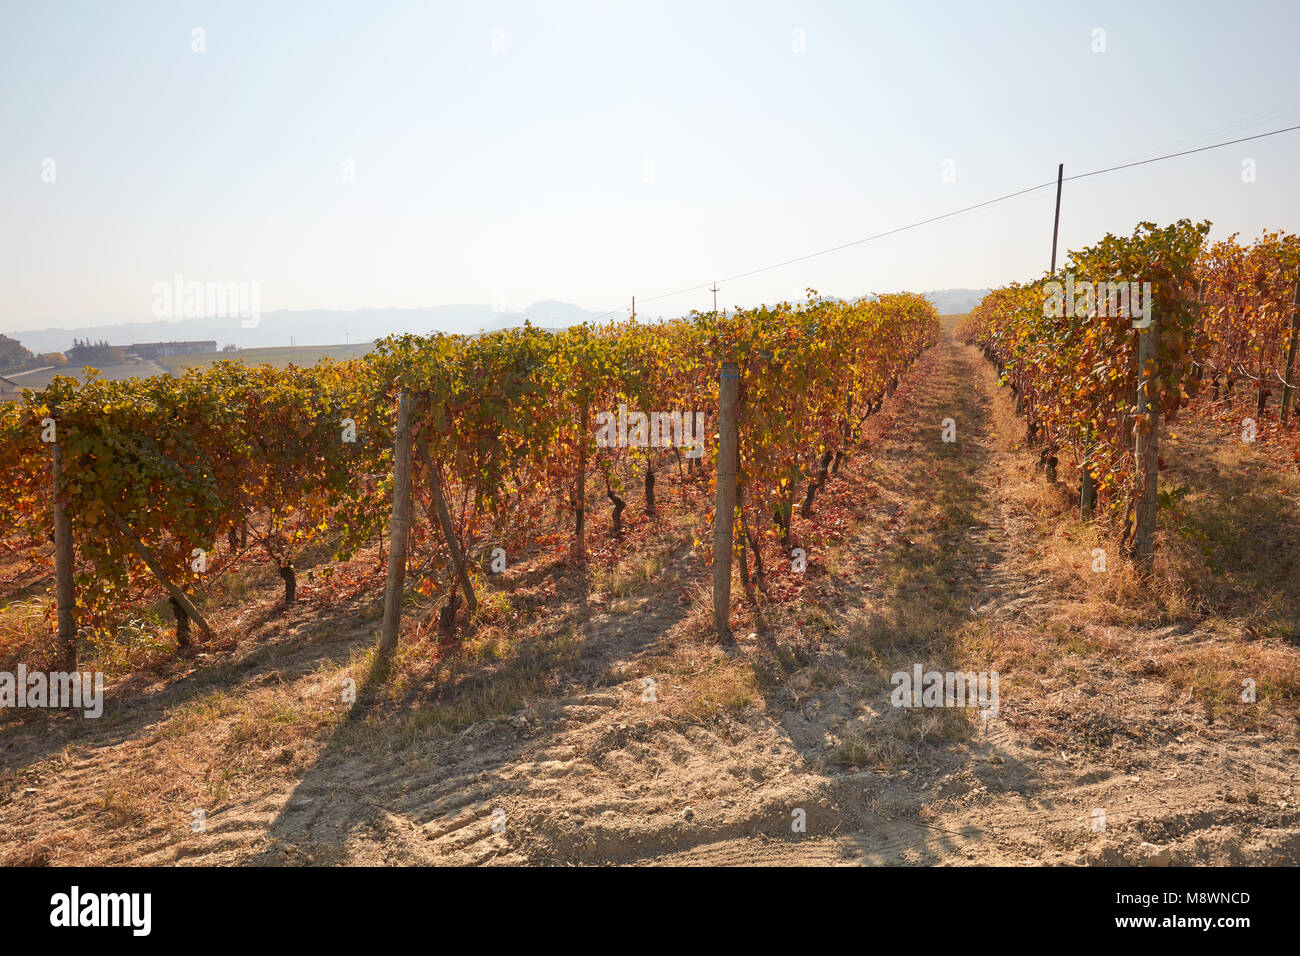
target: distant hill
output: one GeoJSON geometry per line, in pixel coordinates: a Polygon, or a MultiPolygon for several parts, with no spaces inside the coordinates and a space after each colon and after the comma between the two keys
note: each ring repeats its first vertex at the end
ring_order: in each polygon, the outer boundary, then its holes
{"type": "Polygon", "coordinates": [[[359,344],[282,347],[271,347],[193,354],[158,356],[152,363],[172,374],[178,376],[191,367],[206,368],[219,361],[233,361],[251,365],[268,364],[278,368],[283,368],[291,364],[301,367],[310,367],[327,358],[334,361],[343,361],[365,355],[372,348],[368,342],[359,344]]]}
{"type": "MultiPolygon", "coordinates": [[[[48,386],[55,376],[68,376],[83,381],[88,379],[83,366],[56,366],[39,367],[30,371],[8,374],[4,377],[20,388],[42,389],[48,386]]],[[[165,374],[165,370],[159,365],[150,361],[134,361],[123,364],[90,366],[98,372],[100,378],[110,381],[153,376],[165,374]]]]}
{"type": "MultiPolygon", "coordinates": [[[[406,309],[286,310],[264,313],[254,328],[243,328],[239,318],[204,318],[112,324],[94,327],[56,328],[12,333],[9,342],[32,353],[61,352],[71,347],[75,339],[95,339],[121,348],[135,343],[183,340],[215,340],[220,348],[230,343],[242,349],[325,346],[345,343],[363,345],[390,334],[435,332],[471,333],[520,326],[526,319],[541,327],[564,328],[603,317],[606,313],[557,300],[536,302],[522,311],[496,309],[490,305],[466,304],[406,309]]],[[[941,314],[968,312],[988,290],[950,289],[925,293],[941,314]]],[[[688,313],[689,309],[666,310],[662,314],[672,315],[688,313]]],[[[3,340],[0,340],[0,366],[3,366],[3,340]]],[[[642,318],[653,318],[648,311],[642,318]]]]}
{"type": "Polygon", "coordinates": [[[0,333],[0,373],[11,371],[18,371],[35,367],[37,363],[35,355],[18,341],[0,333]]]}
{"type": "Polygon", "coordinates": [[[967,313],[976,306],[983,297],[989,293],[990,289],[948,289],[928,292],[924,294],[933,303],[940,314],[958,314],[967,313]]]}
{"type": "Polygon", "coordinates": [[[11,333],[13,337],[33,352],[61,351],[71,346],[74,339],[106,340],[116,346],[128,346],[134,343],[182,340],[215,340],[220,348],[230,343],[242,349],[368,343],[390,334],[442,332],[468,333],[522,325],[526,319],[543,326],[566,326],[597,318],[604,313],[561,302],[540,302],[522,311],[500,310],[488,305],[465,304],[406,309],[316,310],[285,310],[264,313],[255,327],[243,328],[239,318],[205,318],[113,324],[94,327],[56,328],[11,333]]]}

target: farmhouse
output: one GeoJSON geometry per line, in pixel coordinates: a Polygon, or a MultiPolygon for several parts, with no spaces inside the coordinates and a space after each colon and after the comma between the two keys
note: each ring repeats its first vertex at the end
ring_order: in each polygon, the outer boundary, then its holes
{"type": "Polygon", "coordinates": [[[197,354],[213,352],[217,352],[217,342],[210,340],[204,341],[192,341],[141,343],[131,345],[125,350],[145,359],[151,359],[161,356],[167,356],[197,354]]]}

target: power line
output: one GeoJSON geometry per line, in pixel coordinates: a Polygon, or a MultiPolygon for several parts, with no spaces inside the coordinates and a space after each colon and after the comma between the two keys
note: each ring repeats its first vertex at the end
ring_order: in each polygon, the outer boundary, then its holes
{"type": "MultiPolygon", "coordinates": [[[[1054,180],[1028,187],[985,201],[835,246],[727,277],[713,283],[734,281],[904,232],[1011,199],[1055,185],[1058,180],[1054,180]]],[[[1123,164],[1064,177],[1064,181],[1072,181],[1162,161],[1214,149],[1300,130],[1300,124],[1272,131],[1123,164]]],[[[692,292],[711,289],[708,285],[700,284],[643,299],[642,302],[651,302],[692,292]]],[[[621,309],[600,315],[595,322],[619,313],[621,309]]]]}
{"type": "Polygon", "coordinates": [[[1084,178],[1164,160],[1219,148],[1230,145],[1268,137],[1291,131],[1300,130],[1300,124],[1273,131],[1240,138],[1211,145],[1194,148],[1168,154],[1150,159],[1128,163],[1067,177],[1066,181],[1084,178]]]}
{"type": "Polygon", "coordinates": [[[1163,150],[1172,150],[1186,148],[1202,144],[1222,135],[1234,135],[1252,125],[1282,121],[1287,114],[1300,109],[1300,97],[1224,124],[1218,125],[1191,136],[1182,137],[1166,143],[1159,148],[1163,150]]]}

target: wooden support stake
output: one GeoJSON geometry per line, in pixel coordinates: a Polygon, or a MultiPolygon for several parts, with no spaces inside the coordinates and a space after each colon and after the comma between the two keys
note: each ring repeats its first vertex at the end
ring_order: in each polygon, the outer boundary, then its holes
{"type": "Polygon", "coordinates": [[[1153,569],[1154,561],[1158,484],[1158,457],[1159,399],[1155,381],[1159,374],[1159,328],[1158,319],[1153,306],[1150,326],[1139,330],[1139,382],[1137,400],[1138,420],[1137,424],[1136,455],[1140,485],[1133,554],[1135,563],[1143,573],[1153,569]]]}
{"type": "Polygon", "coordinates": [[[451,557],[455,573],[467,602],[470,614],[477,613],[477,600],[466,567],[448,507],[425,440],[422,435],[417,441],[416,447],[427,476],[437,520],[440,526],[451,557]]]}
{"type": "Polygon", "coordinates": [[[148,547],[144,544],[127,523],[111,506],[107,511],[117,527],[137,554],[146,564],[171,597],[199,627],[210,641],[214,636],[213,631],[197,608],[186,594],[167,577],[160,563],[148,547]]]}
{"type": "Polygon", "coordinates": [[[585,561],[586,556],[585,537],[585,492],[587,461],[587,447],[589,427],[589,404],[583,401],[580,412],[578,474],[576,478],[575,497],[576,522],[575,533],[575,552],[579,561],[585,561]]]}
{"type": "Polygon", "coordinates": [[[1283,426],[1287,424],[1295,386],[1292,385],[1297,347],[1297,340],[1300,336],[1300,275],[1297,275],[1289,333],[1289,342],[1284,377],[1285,381],[1282,401],[1281,416],[1281,422],[1283,426]]]}
{"type": "Polygon", "coordinates": [[[388,660],[396,648],[403,601],[406,557],[410,526],[411,468],[412,435],[410,422],[412,401],[408,392],[402,388],[399,398],[395,445],[393,501],[383,619],[378,647],[379,660],[388,660]]]}
{"type": "Polygon", "coordinates": [[[60,443],[57,439],[52,444],[52,506],[55,552],[57,617],[57,634],[61,668],[67,672],[75,671],[77,659],[77,631],[74,607],[75,600],[74,581],[75,563],[74,546],[70,522],[60,500],[62,492],[62,455],[60,443]]]}
{"type": "Polygon", "coordinates": [[[737,417],[738,389],[738,365],[734,362],[723,362],[720,370],[719,427],[713,567],[713,602],[715,629],[720,638],[729,639],[731,635],[729,623],[731,588],[731,565],[733,545],[733,530],[737,493],[736,477],[738,450],[737,417]]]}
{"type": "Polygon", "coordinates": [[[1090,521],[1095,518],[1096,500],[1096,489],[1093,477],[1089,470],[1090,462],[1085,460],[1081,481],[1080,519],[1084,521],[1090,521]]]}

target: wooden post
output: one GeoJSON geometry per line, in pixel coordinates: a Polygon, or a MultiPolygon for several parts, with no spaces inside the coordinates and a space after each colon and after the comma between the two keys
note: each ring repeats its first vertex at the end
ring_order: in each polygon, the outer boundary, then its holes
{"type": "Polygon", "coordinates": [[[1154,560],[1158,483],[1158,446],[1159,404],[1156,380],[1159,373],[1159,318],[1152,306],[1150,326],[1139,330],[1139,382],[1137,400],[1138,418],[1137,422],[1136,455],[1140,485],[1134,541],[1134,561],[1142,572],[1149,572],[1153,568],[1154,560]]]}
{"type": "Polygon", "coordinates": [[[396,429],[392,515],[383,619],[378,648],[379,659],[385,660],[391,656],[397,645],[403,599],[407,545],[410,527],[411,469],[412,436],[410,423],[412,402],[409,394],[404,388],[400,391],[396,429]]]}
{"type": "Polygon", "coordinates": [[[1295,387],[1292,383],[1297,346],[1297,340],[1300,336],[1300,274],[1297,275],[1290,326],[1290,339],[1287,355],[1284,377],[1285,381],[1284,385],[1281,412],[1281,424],[1287,425],[1290,408],[1295,387]]]}
{"type": "Polygon", "coordinates": [[[1090,439],[1085,457],[1081,479],[1081,485],[1080,516],[1082,521],[1090,521],[1095,517],[1096,497],[1096,491],[1095,482],[1090,470],[1093,447],[1090,439]]]}
{"type": "Polygon", "coordinates": [[[141,541],[128,524],[111,506],[107,511],[116,526],[137,554],[146,564],[171,597],[198,626],[210,640],[214,637],[213,632],[201,613],[186,594],[168,578],[161,564],[146,545],[141,541]]]}
{"type": "Polygon", "coordinates": [[[733,545],[733,529],[737,491],[736,479],[738,442],[737,425],[738,379],[738,365],[734,362],[722,362],[720,374],[719,423],[713,570],[713,601],[715,628],[720,638],[727,639],[731,637],[729,622],[731,587],[731,565],[733,545]]]}
{"type": "Polygon", "coordinates": [[[173,597],[169,599],[176,625],[176,634],[177,642],[180,647],[187,647],[191,644],[189,626],[191,618],[178,601],[173,597]]]}
{"type": "Polygon", "coordinates": [[[67,672],[75,671],[77,659],[77,632],[74,609],[74,546],[70,522],[61,502],[62,486],[62,455],[58,435],[51,446],[52,458],[52,509],[55,551],[57,617],[57,634],[61,669],[67,672]]]}
{"type": "MultiPolygon", "coordinates": [[[[741,545],[739,549],[739,568],[740,578],[750,604],[757,609],[759,604],[753,582],[749,572],[748,559],[748,550],[750,546],[750,541],[745,514],[744,502],[739,502],[739,518],[741,538],[741,545]]],[[[756,572],[761,573],[761,566],[756,566],[756,572]]]]}
{"type": "Polygon", "coordinates": [[[587,462],[587,448],[589,425],[589,404],[584,401],[580,410],[578,473],[576,478],[575,497],[576,524],[575,533],[575,550],[577,558],[581,561],[585,561],[586,554],[585,541],[585,486],[587,462]]]}
{"type": "Polygon", "coordinates": [[[467,570],[451,518],[450,513],[429,453],[426,441],[422,435],[417,442],[417,450],[427,475],[436,516],[451,556],[454,570],[466,599],[470,614],[477,612],[477,600],[467,570]]]}
{"type": "MultiPolygon", "coordinates": [[[[695,475],[699,473],[701,469],[702,456],[698,457],[688,457],[686,466],[688,474],[695,475]]],[[[693,403],[690,412],[692,422],[698,421],[698,405],[693,403]]]]}

